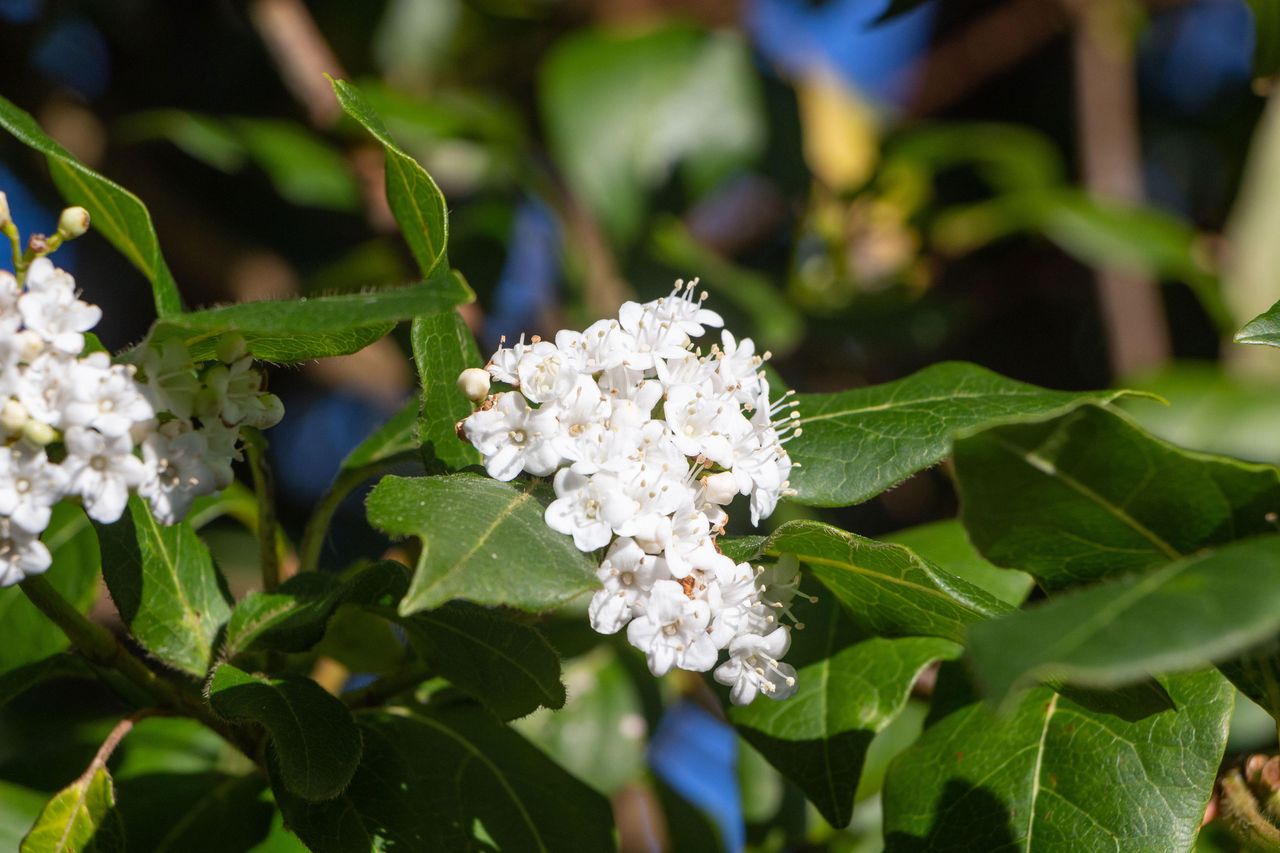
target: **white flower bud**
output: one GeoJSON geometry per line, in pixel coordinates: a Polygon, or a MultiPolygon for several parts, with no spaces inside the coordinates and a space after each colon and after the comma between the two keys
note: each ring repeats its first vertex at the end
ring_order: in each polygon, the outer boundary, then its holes
{"type": "Polygon", "coordinates": [[[56,430],[47,424],[34,419],[29,419],[23,424],[22,431],[23,436],[37,446],[46,446],[54,442],[58,438],[56,430]]]}
{"type": "Polygon", "coordinates": [[[63,210],[59,218],[58,231],[65,239],[73,239],[82,235],[88,231],[90,224],[90,215],[84,207],[74,206],[63,210]]]}
{"type": "Polygon", "coordinates": [[[29,420],[28,412],[21,402],[13,398],[8,398],[0,412],[0,425],[7,433],[14,434],[18,433],[29,420]]]}
{"type": "Polygon", "coordinates": [[[702,479],[705,491],[704,497],[706,501],[721,506],[729,504],[738,493],[737,481],[732,472],[726,471],[710,475],[702,479]]]}
{"type": "Polygon", "coordinates": [[[474,403],[479,403],[487,397],[490,389],[490,377],[486,370],[479,368],[468,368],[459,375],[457,382],[457,386],[460,392],[474,403]]]}
{"type": "Polygon", "coordinates": [[[240,334],[229,333],[225,335],[219,340],[216,350],[217,358],[226,364],[231,364],[237,361],[248,353],[246,341],[240,334]]]}
{"type": "Polygon", "coordinates": [[[6,194],[0,191],[0,227],[7,225],[11,220],[11,214],[6,194]]]}

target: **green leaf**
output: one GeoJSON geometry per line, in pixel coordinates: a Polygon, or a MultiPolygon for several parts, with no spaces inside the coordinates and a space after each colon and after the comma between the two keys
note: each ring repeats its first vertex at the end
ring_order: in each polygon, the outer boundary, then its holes
{"type": "Polygon", "coordinates": [[[420,403],[416,400],[412,400],[360,444],[343,460],[342,469],[347,470],[359,468],[415,450],[419,445],[417,430],[420,403]]]}
{"type": "Polygon", "coordinates": [[[514,486],[470,473],[445,476],[416,478],[386,477],[372,490],[367,501],[368,517],[375,527],[395,536],[421,536],[425,547],[409,591],[399,606],[402,615],[433,609],[452,599],[461,598],[481,604],[504,605],[532,611],[550,609],[596,587],[592,558],[575,549],[571,539],[545,526],[542,506],[534,497],[535,483],[514,486]]]}
{"type": "Polygon", "coordinates": [[[974,585],[933,565],[903,546],[867,539],[823,523],[811,521],[796,521],[784,523],[766,542],[763,553],[772,556],[794,554],[835,596],[853,616],[858,625],[880,635],[923,635],[963,642],[967,624],[1010,610],[1008,605],[974,585]]]}
{"type": "Polygon", "coordinates": [[[1235,341],[1244,344],[1252,344],[1272,346],[1280,346],[1280,302],[1246,324],[1235,336],[1235,341]]]}
{"type": "Polygon", "coordinates": [[[311,131],[292,122],[276,120],[237,118],[231,120],[231,125],[253,160],[265,173],[280,196],[293,204],[347,212],[357,211],[361,203],[358,184],[345,158],[311,131]]]}
{"type": "Polygon", "coordinates": [[[105,853],[125,850],[123,825],[115,806],[115,794],[111,777],[105,765],[95,762],[85,774],[53,796],[44,807],[31,830],[22,841],[21,853],[105,853]]]}
{"type": "Polygon", "coordinates": [[[916,678],[933,660],[958,658],[962,648],[948,640],[925,637],[894,639],[872,638],[839,648],[838,612],[825,628],[825,645],[821,659],[797,670],[798,691],[787,700],[773,701],[761,696],[750,705],[732,708],[729,717],[742,735],[781,773],[795,782],[832,827],[849,825],[867,751],[875,734],[885,728],[905,706],[916,678]]]}
{"type": "Polygon", "coordinates": [[[435,182],[422,167],[395,144],[382,121],[358,89],[346,81],[329,78],[336,96],[345,113],[361,124],[383,146],[385,154],[385,185],[388,204],[424,277],[429,280],[438,272],[447,271],[448,214],[445,199],[435,182]]]}
{"type": "Polygon", "coordinates": [[[450,709],[364,713],[358,717],[365,744],[365,758],[348,788],[335,801],[310,805],[285,794],[278,798],[286,823],[315,853],[366,853],[370,850],[484,850],[476,839],[483,836],[504,852],[614,849],[609,802],[558,767],[524,739],[478,708],[463,706],[450,709]]]}
{"type": "Polygon", "coordinates": [[[181,314],[182,304],[177,286],[164,260],[149,214],[141,201],[130,192],[79,163],[68,152],[46,135],[31,116],[0,96],[0,125],[21,142],[44,155],[53,180],[68,204],[83,206],[90,214],[93,227],[111,242],[151,282],[157,315],[163,317],[181,314]]]}
{"type": "Polygon", "coordinates": [[[1160,566],[1208,547],[1277,529],[1268,516],[1280,503],[1280,473],[1274,468],[1181,450],[1147,434],[1116,412],[1089,406],[1044,423],[1002,426],[957,441],[955,461],[963,521],[975,546],[992,562],[1025,570],[1049,590],[1160,566]]]}
{"type": "Polygon", "coordinates": [[[1094,710],[1042,686],[1024,693],[1011,713],[998,715],[979,702],[955,711],[931,727],[891,765],[883,793],[886,850],[996,850],[1049,851],[1113,850],[1162,852],[1191,849],[1205,813],[1223,752],[1234,692],[1216,672],[1199,672],[1160,679],[1177,706],[1132,721],[1094,710]]]}
{"type": "Polygon", "coordinates": [[[1171,563],[1141,575],[1131,575],[1058,596],[1044,604],[971,626],[968,645],[977,677],[988,693],[999,700],[1014,688],[1040,680],[1061,680],[1092,687],[1114,687],[1154,674],[1193,669],[1237,655],[1280,631],[1280,535],[1270,535],[1233,543],[1171,563]]]}
{"type": "Polygon", "coordinates": [[[1034,580],[1024,572],[997,567],[983,558],[971,544],[962,524],[956,518],[917,526],[896,532],[885,537],[886,541],[907,547],[924,559],[984,590],[1003,602],[1016,607],[1024,601],[1034,585],[1034,580]]]}
{"type": "Polygon", "coordinates": [[[359,568],[342,580],[314,572],[302,573],[291,578],[273,592],[253,591],[237,604],[228,622],[221,656],[230,660],[246,652],[261,650],[301,652],[310,648],[322,639],[331,616],[344,603],[394,606],[407,590],[409,577],[405,567],[392,561],[381,561],[359,568]]]}
{"type": "Polygon", "coordinates": [[[415,360],[422,385],[421,412],[418,424],[418,436],[429,465],[435,462],[454,470],[481,463],[481,456],[471,445],[458,437],[456,425],[473,411],[472,403],[457,389],[458,376],[465,368],[478,367],[483,363],[474,338],[460,314],[455,311],[417,317],[412,325],[411,338],[415,360]]]}
{"type": "Polygon", "coordinates": [[[18,850],[22,839],[34,823],[48,798],[47,794],[5,781],[0,779],[0,849],[9,850],[18,850]]]}
{"type": "Polygon", "coordinates": [[[157,341],[176,336],[188,344],[196,361],[213,358],[221,335],[234,332],[244,337],[249,350],[257,359],[284,364],[356,352],[388,333],[397,321],[448,309],[475,298],[463,280],[450,275],[409,286],[363,293],[343,294],[290,300],[249,302],[197,311],[157,321],[151,332],[151,339],[157,341]]]}
{"type": "Polygon", "coordinates": [[[1053,391],[1011,380],[971,364],[951,362],[931,366],[899,381],[831,394],[813,394],[797,396],[802,434],[788,444],[789,455],[802,466],[791,473],[791,487],[797,490],[797,502],[819,506],[842,506],[866,501],[948,456],[954,435],[988,424],[1045,417],[1089,402],[1106,403],[1126,393],[1118,391],[1084,392],[1053,391]]]}
{"type": "MultiPolygon", "coordinates": [[[[87,613],[97,598],[99,573],[101,564],[97,537],[86,515],[76,506],[63,502],[54,507],[49,526],[41,537],[52,554],[52,564],[46,575],[50,583],[81,613],[87,613]]],[[[6,673],[28,664],[35,664],[67,648],[70,644],[65,634],[33,605],[18,586],[0,589],[0,618],[4,639],[0,644],[0,673],[6,673]]]]}
{"type": "Polygon", "coordinates": [[[126,779],[119,773],[119,808],[131,849],[151,853],[222,853],[253,850],[267,836],[275,809],[264,796],[266,784],[261,775],[236,776],[218,772],[153,773],[126,779]]]}
{"type": "Polygon", "coordinates": [[[17,698],[30,689],[46,681],[65,678],[77,678],[92,677],[93,671],[84,659],[69,653],[58,653],[38,661],[14,668],[0,675],[0,707],[17,698]]]}
{"type": "Polygon", "coordinates": [[[209,702],[216,713],[231,720],[261,724],[270,736],[275,762],[288,790],[306,800],[325,800],[337,796],[349,783],[360,761],[362,749],[360,733],[350,712],[343,703],[308,678],[290,675],[269,677],[252,675],[229,664],[222,664],[214,670],[208,686],[209,702]]]}
{"type": "Polygon", "coordinates": [[[1280,4],[1273,0],[1246,0],[1254,19],[1255,41],[1253,59],[1253,74],[1258,77],[1270,77],[1280,73],[1280,4]]]}
{"type": "Polygon", "coordinates": [[[465,602],[452,602],[434,610],[418,612],[400,621],[414,650],[428,663],[432,671],[489,706],[500,718],[507,720],[523,717],[541,706],[554,709],[563,707],[566,698],[564,686],[560,680],[560,662],[556,652],[536,629],[499,612],[465,602]]]}
{"type": "Polygon", "coordinates": [[[115,524],[98,526],[103,556],[103,575],[119,613],[137,641],[149,652],[168,664],[202,679],[206,675],[215,639],[231,613],[231,597],[204,543],[186,521],[169,527],[159,524],[141,498],[131,497],[127,513],[115,524]]]}

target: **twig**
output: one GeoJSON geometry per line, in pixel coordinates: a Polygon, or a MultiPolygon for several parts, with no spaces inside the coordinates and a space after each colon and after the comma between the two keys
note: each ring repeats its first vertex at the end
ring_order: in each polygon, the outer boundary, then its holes
{"type": "Polygon", "coordinates": [[[257,535],[260,545],[261,572],[264,590],[271,591],[280,585],[280,554],[273,482],[271,472],[265,458],[266,440],[259,430],[246,428],[243,433],[254,488],[257,498],[257,535]]]}
{"type": "Polygon", "coordinates": [[[307,110],[310,121],[316,127],[325,128],[334,125],[342,113],[324,74],[343,79],[348,76],[301,0],[256,0],[249,6],[249,14],[262,39],[280,70],[285,83],[295,97],[307,110]]]}

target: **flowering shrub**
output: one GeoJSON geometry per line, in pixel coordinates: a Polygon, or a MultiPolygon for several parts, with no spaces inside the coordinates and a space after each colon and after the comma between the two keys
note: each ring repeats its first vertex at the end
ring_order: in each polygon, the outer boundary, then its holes
{"type": "MultiPolygon", "coordinates": [[[[446,202],[429,175],[397,145],[357,88],[334,81],[341,108],[383,148],[386,201],[422,274],[419,283],[356,293],[186,310],[141,201],[58,148],[28,115],[0,99],[0,125],[43,156],[70,205],[53,236],[22,235],[0,204],[0,228],[13,246],[14,273],[0,276],[0,706],[55,679],[92,684],[92,759],[51,796],[2,783],[0,824],[22,814],[22,851],[131,849],[232,850],[609,850],[618,844],[609,795],[648,789],[675,848],[707,846],[674,792],[645,776],[639,749],[674,696],[692,697],[722,716],[745,744],[749,781],[784,776],[833,828],[858,818],[882,822],[887,850],[1190,850],[1205,819],[1220,815],[1250,849],[1277,849],[1276,758],[1222,765],[1237,690],[1280,720],[1280,532],[1280,468],[1183,450],[1147,433],[1113,405],[1126,391],[1047,391],[960,362],[935,365],[892,383],[829,393],[787,393],[751,340],[723,331],[695,282],[550,341],[523,337],[484,363],[458,307],[474,296],[448,258],[446,202]],[[422,392],[348,456],[295,542],[277,521],[265,432],[284,415],[260,367],[350,354],[384,337],[406,320],[422,392]],[[49,256],[92,223],[151,284],[157,318],[143,341],[111,356],[91,333],[101,316],[49,256]],[[962,517],[872,540],[820,520],[820,509],[859,504],[948,459],[962,517]],[[328,572],[320,564],[337,506],[370,483],[364,511],[391,546],[328,572]],[[260,580],[232,595],[204,526],[224,515],[257,539],[260,580]]],[[[798,847],[806,812],[798,796],[778,796],[777,836],[798,847]]],[[[1280,305],[1243,329],[1240,342],[1280,346],[1280,305]]]]}

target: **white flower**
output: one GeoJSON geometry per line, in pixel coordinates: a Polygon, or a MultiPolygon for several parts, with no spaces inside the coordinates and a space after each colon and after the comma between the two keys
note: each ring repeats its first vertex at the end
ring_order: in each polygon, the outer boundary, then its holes
{"type": "Polygon", "coordinates": [[[19,297],[18,306],[26,328],[36,333],[56,349],[71,355],[78,354],[84,347],[84,332],[94,327],[101,318],[101,309],[78,299],[75,293],[74,279],[64,271],[55,268],[46,257],[33,261],[26,274],[26,292],[19,297]]]}
{"type": "Polygon", "coordinates": [[[205,388],[197,402],[197,413],[203,418],[216,417],[229,427],[243,425],[252,426],[261,421],[269,421],[266,426],[274,425],[275,421],[266,416],[278,406],[278,399],[274,403],[264,398],[274,396],[263,394],[263,375],[253,365],[252,357],[247,355],[228,365],[216,364],[206,370],[202,376],[205,388]]]}
{"type": "Polygon", "coordinates": [[[142,484],[146,478],[146,469],[142,461],[133,454],[133,445],[129,436],[108,437],[90,429],[72,426],[66,431],[64,439],[69,454],[63,464],[69,480],[69,491],[81,497],[89,517],[102,523],[111,523],[119,519],[127,503],[129,490],[142,484]]]}
{"type": "Polygon", "coordinates": [[[553,482],[557,498],[549,504],[544,513],[544,520],[553,530],[573,536],[575,547],[582,551],[592,551],[609,544],[615,530],[635,514],[638,507],[635,501],[627,497],[619,486],[616,476],[607,472],[585,475],[571,468],[563,468],[557,472],[553,482]]]}
{"type": "Polygon", "coordinates": [[[196,398],[201,388],[189,350],[180,339],[170,338],[158,344],[152,344],[144,348],[141,356],[140,367],[146,381],[140,388],[156,412],[167,412],[179,418],[189,418],[193,415],[196,398]]]}
{"type": "Polygon", "coordinates": [[[735,465],[735,444],[752,432],[750,423],[742,414],[737,402],[716,394],[708,383],[700,386],[680,385],[668,390],[665,412],[675,442],[681,451],[690,456],[702,455],[727,468],[735,465]]]}
{"type": "Polygon", "coordinates": [[[0,449],[0,515],[7,516],[15,526],[36,536],[48,526],[52,506],[63,497],[67,478],[62,468],[49,462],[44,449],[22,440],[10,447],[0,449]]]}
{"type": "Polygon", "coordinates": [[[75,361],[62,354],[51,352],[40,356],[32,363],[23,369],[18,384],[16,395],[30,417],[56,428],[62,424],[63,411],[71,396],[70,370],[75,361]]]}
{"type": "Polygon", "coordinates": [[[483,456],[486,470],[490,476],[502,481],[510,481],[523,470],[537,476],[549,476],[560,463],[560,456],[556,448],[559,426],[553,412],[530,408],[522,395],[515,393],[500,394],[492,407],[475,412],[462,423],[465,435],[483,456]]]}
{"type": "Polygon", "coordinates": [[[746,634],[738,636],[729,645],[730,659],[715,670],[714,677],[717,682],[731,687],[731,702],[740,705],[750,704],[760,692],[772,699],[785,699],[794,693],[797,687],[796,673],[793,667],[779,661],[790,645],[790,633],[784,626],[765,636],[746,634]]]}
{"type": "Polygon", "coordinates": [[[210,424],[202,424],[200,431],[207,441],[209,456],[205,459],[213,474],[215,491],[227,488],[235,479],[232,466],[233,462],[243,458],[237,447],[240,431],[236,428],[226,427],[217,421],[210,424]]]}
{"type": "Polygon", "coordinates": [[[148,501],[154,516],[163,524],[173,524],[184,517],[196,497],[214,492],[216,478],[207,461],[210,455],[208,439],[205,434],[180,421],[171,421],[145,439],[142,445],[143,462],[146,470],[146,478],[137,488],[138,495],[148,501]]]}
{"type": "Polygon", "coordinates": [[[115,437],[127,434],[137,424],[146,422],[156,416],[152,406],[142,394],[128,367],[121,365],[112,365],[106,353],[96,352],[73,363],[68,370],[69,399],[64,403],[62,423],[67,426],[93,427],[106,436],[115,437]]]}
{"type": "Polygon", "coordinates": [[[36,535],[24,530],[7,518],[0,516],[0,587],[7,587],[18,583],[30,576],[40,574],[47,570],[51,563],[51,555],[47,548],[36,535]]]}
{"type": "Polygon", "coordinates": [[[561,397],[553,409],[559,428],[553,441],[556,452],[561,457],[572,462],[592,458],[594,447],[600,444],[610,409],[609,402],[604,398],[595,382],[588,376],[579,375],[571,389],[561,397]]]}
{"type": "Polygon", "coordinates": [[[661,557],[647,554],[630,538],[623,537],[615,540],[597,573],[604,587],[594,594],[589,606],[589,616],[593,629],[603,634],[615,634],[636,615],[638,605],[646,598],[656,581],[669,578],[665,562],[661,557]]]}
{"type": "Polygon", "coordinates": [[[681,584],[671,580],[660,580],[655,582],[645,605],[645,613],[631,621],[627,629],[628,642],[646,654],[649,669],[654,676],[665,675],[673,666],[692,671],[707,671],[716,663],[717,650],[706,630],[710,620],[710,609],[706,601],[688,598],[681,584]]]}
{"type": "Polygon", "coordinates": [[[546,403],[554,401],[562,397],[575,387],[578,371],[571,359],[559,350],[555,344],[540,340],[524,351],[517,364],[516,373],[521,393],[530,401],[536,403],[546,403]]]}
{"type": "Polygon", "coordinates": [[[689,337],[680,325],[654,311],[654,303],[641,304],[634,302],[626,302],[620,307],[618,323],[634,342],[622,360],[622,365],[635,370],[646,370],[654,367],[655,358],[678,358],[683,356],[685,348],[689,343],[689,337]]]}

